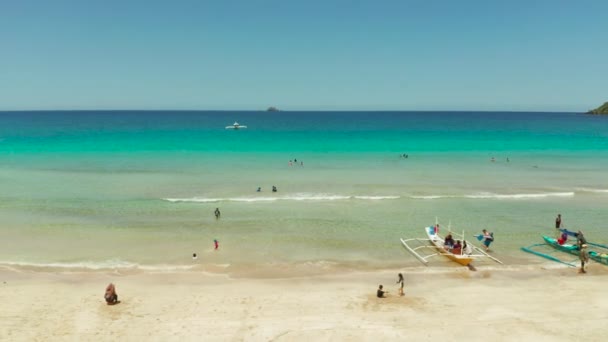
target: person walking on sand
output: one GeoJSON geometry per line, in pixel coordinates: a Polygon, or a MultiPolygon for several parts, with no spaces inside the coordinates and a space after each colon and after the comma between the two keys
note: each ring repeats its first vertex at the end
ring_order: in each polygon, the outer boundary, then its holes
{"type": "Polygon", "coordinates": [[[219,209],[220,208],[216,208],[214,212],[214,214],[217,220],[218,219],[219,219],[221,215],[221,213],[219,209]]]}
{"type": "Polygon", "coordinates": [[[104,297],[106,301],[107,305],[113,305],[118,303],[118,297],[113,283],[110,283],[106,288],[104,297]]]}
{"type": "Polygon", "coordinates": [[[217,239],[214,239],[214,246],[215,248],[213,249],[218,250],[219,248],[219,243],[217,239]]]}
{"type": "Polygon", "coordinates": [[[399,291],[399,295],[402,296],[404,295],[404,278],[402,274],[403,273],[399,273],[398,275],[398,279],[397,284],[400,284],[399,291]]]}

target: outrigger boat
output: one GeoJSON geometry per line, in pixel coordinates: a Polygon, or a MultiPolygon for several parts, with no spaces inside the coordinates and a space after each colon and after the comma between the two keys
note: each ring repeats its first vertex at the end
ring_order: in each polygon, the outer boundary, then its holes
{"type": "MultiPolygon", "coordinates": [[[[471,262],[477,259],[484,258],[489,259],[498,263],[503,264],[500,260],[491,256],[480,248],[474,245],[469,241],[465,241],[464,236],[464,230],[460,239],[463,243],[463,247],[456,254],[444,247],[445,240],[439,234],[434,225],[432,226],[423,228],[427,237],[426,239],[417,238],[405,239],[400,239],[404,247],[422,263],[428,266],[428,259],[435,256],[442,255],[459,264],[473,269],[471,262]],[[436,253],[425,255],[420,254],[419,251],[429,248],[435,249],[436,253]],[[464,247],[465,242],[467,247],[464,247]]],[[[459,238],[460,234],[449,232],[459,238]]]]}
{"type": "MultiPolygon", "coordinates": [[[[545,243],[532,245],[527,247],[522,247],[522,250],[550,260],[566,264],[570,266],[576,266],[571,262],[566,262],[548,253],[543,253],[537,250],[537,247],[542,246],[549,246],[557,250],[574,255],[579,256],[580,252],[579,247],[575,244],[561,244],[554,238],[543,236],[545,243]]],[[[608,265],[608,245],[586,242],[590,259],[602,264],[608,265]]],[[[576,233],[564,229],[560,230],[570,236],[576,236],[576,233]]]]}

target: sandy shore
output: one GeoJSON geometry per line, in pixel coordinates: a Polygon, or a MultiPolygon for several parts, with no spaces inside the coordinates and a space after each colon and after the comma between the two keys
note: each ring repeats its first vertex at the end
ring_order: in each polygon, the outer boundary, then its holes
{"type": "Polygon", "coordinates": [[[592,264],[587,275],[581,275],[574,269],[484,271],[472,272],[461,269],[439,274],[422,268],[420,272],[406,273],[406,296],[397,297],[396,276],[398,272],[353,273],[341,275],[283,279],[231,279],[222,275],[199,274],[195,272],[123,275],[112,273],[53,273],[7,270],[0,270],[0,340],[21,341],[73,340],[84,341],[183,341],[377,341],[387,340],[436,341],[443,340],[494,341],[602,341],[608,322],[608,292],[604,290],[608,279],[608,267],[592,264]],[[115,282],[121,304],[107,307],[102,298],[105,286],[109,282],[115,282]],[[375,290],[380,282],[390,290],[388,298],[375,298],[375,290]]]}

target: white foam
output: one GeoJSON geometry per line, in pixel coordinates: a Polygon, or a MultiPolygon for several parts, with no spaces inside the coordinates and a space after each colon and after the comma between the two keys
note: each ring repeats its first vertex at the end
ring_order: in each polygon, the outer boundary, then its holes
{"type": "Polygon", "coordinates": [[[292,201],[325,201],[348,200],[352,199],[361,200],[376,200],[399,199],[400,196],[389,195],[385,196],[363,195],[357,195],[353,196],[347,195],[323,194],[307,194],[303,193],[301,194],[297,194],[282,196],[270,196],[248,197],[215,198],[204,198],[200,197],[184,198],[164,198],[163,200],[175,203],[180,202],[206,203],[221,202],[271,202],[283,200],[292,201]]]}
{"type": "Polygon", "coordinates": [[[4,266],[26,268],[56,269],[75,270],[135,270],[158,271],[170,271],[187,270],[192,269],[196,265],[170,265],[166,264],[154,265],[142,265],[120,260],[106,260],[108,261],[96,262],[89,261],[77,262],[56,262],[44,263],[30,262],[8,261],[0,262],[0,265],[4,266]]]}
{"type": "Polygon", "coordinates": [[[469,195],[465,195],[464,198],[479,199],[533,199],[551,197],[570,197],[576,194],[573,192],[556,192],[552,193],[540,193],[532,194],[528,193],[524,194],[501,194],[485,193],[469,195]]]}
{"type": "Polygon", "coordinates": [[[482,193],[459,195],[426,195],[410,196],[410,198],[415,199],[430,200],[434,199],[455,198],[480,199],[497,199],[501,200],[518,199],[537,199],[551,197],[570,197],[576,194],[573,192],[553,192],[551,193],[533,193],[511,194],[482,193]]]}
{"type": "Polygon", "coordinates": [[[608,193],[608,189],[603,189],[585,188],[577,188],[576,191],[584,192],[599,193],[608,193]]]}
{"type": "Polygon", "coordinates": [[[355,199],[370,200],[376,200],[393,199],[398,199],[401,197],[399,196],[354,196],[355,199]]]}
{"type": "Polygon", "coordinates": [[[425,196],[410,196],[410,198],[415,199],[422,199],[427,200],[434,199],[449,198],[453,198],[457,196],[441,195],[427,195],[425,196]]]}

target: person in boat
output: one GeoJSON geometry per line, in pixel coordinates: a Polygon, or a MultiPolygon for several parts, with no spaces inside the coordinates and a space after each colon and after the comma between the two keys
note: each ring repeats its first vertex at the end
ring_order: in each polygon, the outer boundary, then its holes
{"type": "Polygon", "coordinates": [[[107,304],[109,305],[113,305],[118,303],[118,297],[115,289],[115,285],[112,283],[108,284],[108,285],[105,290],[104,299],[105,299],[107,304]]]}
{"type": "Polygon", "coordinates": [[[439,224],[435,224],[434,229],[434,234],[437,235],[439,231],[439,224]]]}
{"type": "Polygon", "coordinates": [[[463,254],[469,255],[472,254],[473,251],[471,245],[467,244],[467,241],[465,240],[463,240],[463,246],[462,248],[463,254]]]}
{"type": "Polygon", "coordinates": [[[458,255],[462,254],[462,246],[460,240],[457,240],[455,244],[453,246],[451,252],[458,255]]]}
{"type": "Polygon", "coordinates": [[[277,190],[276,186],[273,185],[272,188],[272,192],[277,192],[277,190]]]}
{"type": "Polygon", "coordinates": [[[449,234],[445,237],[444,242],[444,247],[448,250],[452,249],[454,245],[454,240],[451,234],[449,234]]]}
{"type": "Polygon", "coordinates": [[[384,298],[384,295],[389,292],[384,290],[383,289],[383,285],[379,285],[379,287],[377,291],[377,297],[380,298],[384,298]]]}
{"type": "Polygon", "coordinates": [[[561,214],[558,214],[555,220],[556,235],[559,239],[560,235],[561,237],[561,233],[560,229],[562,228],[562,223],[561,214]]]}
{"type": "Polygon", "coordinates": [[[493,237],[493,233],[489,232],[485,229],[483,229],[482,232],[482,236],[483,244],[487,252],[489,249],[490,244],[492,243],[494,239],[493,237]]]}
{"type": "Polygon", "coordinates": [[[559,245],[563,245],[566,242],[568,238],[568,234],[566,232],[562,232],[560,238],[556,240],[559,245]]]}

